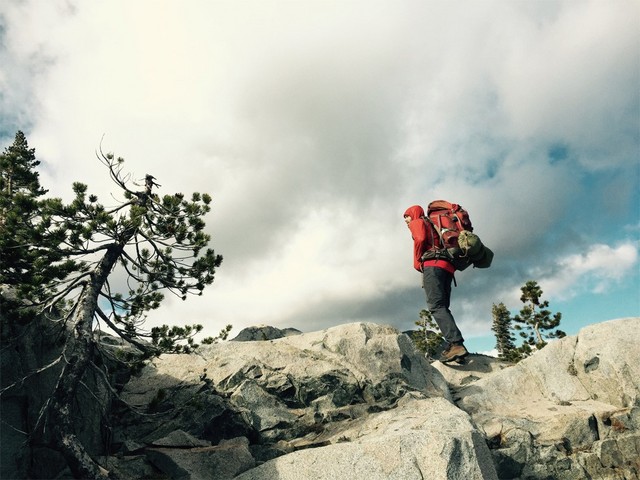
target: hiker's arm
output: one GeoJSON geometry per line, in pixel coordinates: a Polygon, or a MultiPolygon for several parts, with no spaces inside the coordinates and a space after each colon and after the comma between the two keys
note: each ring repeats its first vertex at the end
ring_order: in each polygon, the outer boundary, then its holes
{"type": "Polygon", "coordinates": [[[419,271],[421,271],[422,263],[420,259],[426,248],[427,231],[424,220],[420,219],[410,221],[409,226],[414,242],[414,268],[419,271]]]}

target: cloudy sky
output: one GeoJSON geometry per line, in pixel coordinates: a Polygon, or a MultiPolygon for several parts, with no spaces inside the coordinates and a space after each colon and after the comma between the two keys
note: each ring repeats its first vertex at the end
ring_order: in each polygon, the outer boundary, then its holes
{"type": "Polygon", "coordinates": [[[470,213],[476,231],[496,255],[489,270],[469,269],[456,275],[452,309],[472,351],[490,350],[495,343],[491,331],[491,304],[503,302],[514,312],[520,309],[519,288],[528,280],[538,280],[552,311],[563,312],[562,329],[573,334],[584,325],[618,317],[640,315],[639,241],[640,225],[640,5],[636,0],[554,1],[403,1],[349,0],[118,1],[6,0],[0,6],[0,138],[3,150],[20,128],[41,161],[41,183],[52,195],[69,198],[73,181],[82,181],[108,205],[112,186],[94,151],[100,146],[126,159],[126,166],[136,179],[153,173],[165,193],[209,192],[215,201],[206,222],[213,246],[225,259],[204,296],[183,301],[171,298],[148,318],[150,323],[199,323],[212,335],[231,322],[235,333],[247,325],[263,324],[312,331],[347,322],[370,321],[411,329],[425,303],[418,273],[412,269],[412,242],[401,215],[408,206],[442,198],[462,204],[470,213]]]}

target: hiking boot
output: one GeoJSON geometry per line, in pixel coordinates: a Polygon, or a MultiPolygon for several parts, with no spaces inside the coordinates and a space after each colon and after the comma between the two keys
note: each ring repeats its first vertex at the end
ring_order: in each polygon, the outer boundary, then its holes
{"type": "Polygon", "coordinates": [[[461,360],[467,356],[468,352],[464,346],[462,342],[450,344],[443,352],[440,358],[439,357],[440,362],[445,363],[458,360],[461,360]]]}

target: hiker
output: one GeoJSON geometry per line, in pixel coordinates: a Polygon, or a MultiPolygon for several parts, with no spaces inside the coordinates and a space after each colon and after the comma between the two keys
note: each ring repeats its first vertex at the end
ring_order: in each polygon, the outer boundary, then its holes
{"type": "Polygon", "coordinates": [[[449,260],[441,258],[434,258],[422,261],[422,257],[425,252],[433,247],[438,237],[432,226],[425,221],[425,213],[422,207],[417,204],[405,210],[404,217],[414,241],[414,250],[413,254],[414,268],[423,274],[423,286],[426,296],[428,308],[437,324],[447,344],[439,360],[444,363],[463,359],[469,354],[463,343],[464,339],[449,309],[452,283],[456,269],[449,260]]]}

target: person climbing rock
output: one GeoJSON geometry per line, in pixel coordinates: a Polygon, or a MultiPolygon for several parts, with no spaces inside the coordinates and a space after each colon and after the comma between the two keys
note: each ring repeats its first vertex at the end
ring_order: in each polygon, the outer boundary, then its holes
{"type": "Polygon", "coordinates": [[[413,255],[413,265],[416,270],[422,273],[422,284],[426,296],[427,306],[438,326],[447,344],[439,359],[443,363],[455,361],[461,361],[469,354],[464,345],[464,339],[450,310],[451,288],[456,269],[452,263],[445,258],[430,258],[423,261],[423,256],[427,251],[431,250],[438,241],[438,236],[431,224],[425,220],[425,213],[423,208],[417,204],[408,208],[404,214],[405,221],[410,231],[414,242],[413,255]]]}

